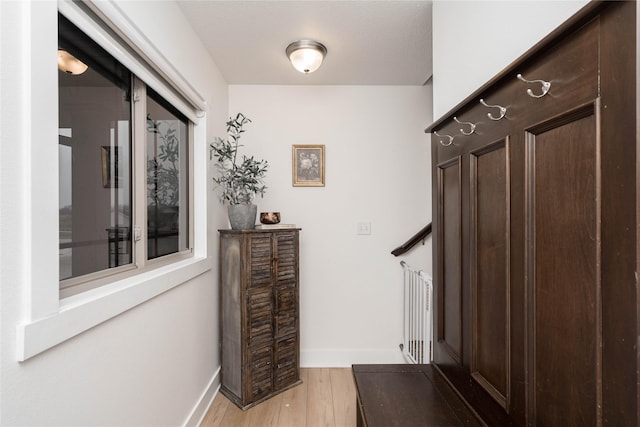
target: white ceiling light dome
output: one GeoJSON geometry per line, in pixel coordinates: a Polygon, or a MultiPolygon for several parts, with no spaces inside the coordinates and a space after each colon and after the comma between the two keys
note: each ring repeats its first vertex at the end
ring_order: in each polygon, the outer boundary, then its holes
{"type": "Polygon", "coordinates": [[[291,43],[286,49],[286,53],[295,69],[302,73],[307,74],[314,72],[320,67],[327,52],[326,47],[321,43],[311,40],[299,40],[291,43]]]}
{"type": "Polygon", "coordinates": [[[69,74],[78,75],[84,73],[88,69],[87,65],[65,50],[61,49],[58,49],[58,69],[69,74]]]}

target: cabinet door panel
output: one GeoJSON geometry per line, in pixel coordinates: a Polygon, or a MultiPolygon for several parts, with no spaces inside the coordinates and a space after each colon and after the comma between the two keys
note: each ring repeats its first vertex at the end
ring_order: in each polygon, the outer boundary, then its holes
{"type": "Polygon", "coordinates": [[[295,283],[297,280],[297,244],[296,235],[292,233],[276,233],[277,257],[277,262],[276,283],[279,284],[295,283]]]}
{"type": "Polygon", "coordinates": [[[270,284],[272,280],[272,273],[273,251],[271,235],[266,233],[264,234],[254,234],[250,236],[250,273],[249,287],[253,288],[256,287],[266,286],[270,284]]]}
{"type": "Polygon", "coordinates": [[[260,340],[270,340],[273,335],[273,324],[272,320],[273,310],[273,303],[272,290],[269,286],[265,288],[253,289],[248,292],[247,301],[248,333],[248,343],[251,345],[260,340]]]}
{"type": "Polygon", "coordinates": [[[274,383],[276,390],[280,389],[292,384],[298,380],[298,368],[297,345],[297,335],[293,335],[276,341],[275,360],[275,378],[274,383]]]}
{"type": "Polygon", "coordinates": [[[275,319],[275,336],[278,337],[293,333],[297,330],[297,296],[295,286],[284,286],[275,288],[275,300],[276,304],[275,319]]]}
{"type": "Polygon", "coordinates": [[[507,406],[509,368],[509,327],[510,321],[508,305],[509,299],[508,269],[509,261],[509,222],[508,211],[509,203],[507,155],[507,142],[503,140],[471,153],[471,200],[472,222],[471,228],[472,242],[472,264],[471,271],[473,334],[471,371],[473,376],[503,407],[507,406]]]}
{"type": "Polygon", "coordinates": [[[461,181],[460,156],[438,166],[437,176],[439,189],[438,214],[438,219],[441,229],[437,242],[440,262],[440,276],[438,282],[438,340],[442,343],[449,354],[458,364],[462,364],[462,333],[461,242],[461,181]]]}
{"type": "Polygon", "coordinates": [[[248,401],[253,401],[269,394],[273,388],[273,347],[271,342],[260,346],[254,346],[249,349],[249,369],[250,373],[247,377],[248,397],[248,401]]]}
{"type": "Polygon", "coordinates": [[[533,401],[531,418],[539,425],[558,426],[573,426],[596,425],[598,409],[602,405],[597,386],[601,382],[600,365],[600,256],[599,193],[600,171],[598,156],[597,120],[594,106],[589,106],[527,132],[527,172],[530,184],[528,200],[530,216],[528,224],[529,254],[528,258],[530,311],[530,370],[532,374],[530,396],[533,401]]]}

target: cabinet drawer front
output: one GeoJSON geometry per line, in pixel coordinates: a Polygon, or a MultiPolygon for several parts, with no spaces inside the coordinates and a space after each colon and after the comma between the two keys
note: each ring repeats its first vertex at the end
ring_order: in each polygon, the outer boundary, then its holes
{"type": "Polygon", "coordinates": [[[273,387],[272,377],[273,369],[272,360],[273,362],[273,349],[271,343],[260,346],[256,346],[249,349],[249,371],[247,376],[249,400],[252,401],[268,394],[272,391],[273,387]]]}
{"type": "Polygon", "coordinates": [[[273,335],[273,301],[271,288],[261,288],[259,289],[253,289],[248,292],[247,301],[248,325],[249,345],[253,345],[255,342],[266,339],[271,339],[273,335]]]}

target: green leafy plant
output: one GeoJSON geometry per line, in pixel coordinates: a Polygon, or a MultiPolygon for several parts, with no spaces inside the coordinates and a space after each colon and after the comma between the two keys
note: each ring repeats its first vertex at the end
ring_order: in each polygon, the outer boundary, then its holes
{"type": "Polygon", "coordinates": [[[217,136],[210,146],[210,157],[217,159],[216,168],[219,175],[212,180],[221,188],[220,203],[227,202],[231,205],[250,204],[257,194],[263,197],[267,187],[264,183],[264,178],[269,166],[267,160],[256,160],[253,156],[249,157],[243,155],[239,160],[238,149],[242,146],[239,142],[241,134],[245,132],[244,126],[252,121],[239,112],[235,117],[226,122],[228,137],[227,141],[217,136]]]}
{"type": "Polygon", "coordinates": [[[150,203],[157,206],[177,206],[179,199],[179,170],[178,166],[179,154],[179,139],[175,129],[168,123],[161,120],[152,120],[149,114],[147,117],[147,132],[157,135],[158,140],[157,149],[158,151],[154,157],[147,160],[147,190],[150,203]],[[163,126],[167,128],[166,131],[162,131],[163,126]]]}

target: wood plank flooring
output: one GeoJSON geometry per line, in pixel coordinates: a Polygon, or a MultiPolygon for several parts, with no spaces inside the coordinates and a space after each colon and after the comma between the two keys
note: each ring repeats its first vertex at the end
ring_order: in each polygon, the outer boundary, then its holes
{"type": "Polygon", "coordinates": [[[303,383],[245,411],[241,410],[219,392],[215,398],[200,427],[352,427],[356,425],[356,397],[351,368],[303,368],[300,373],[303,383]]]}

